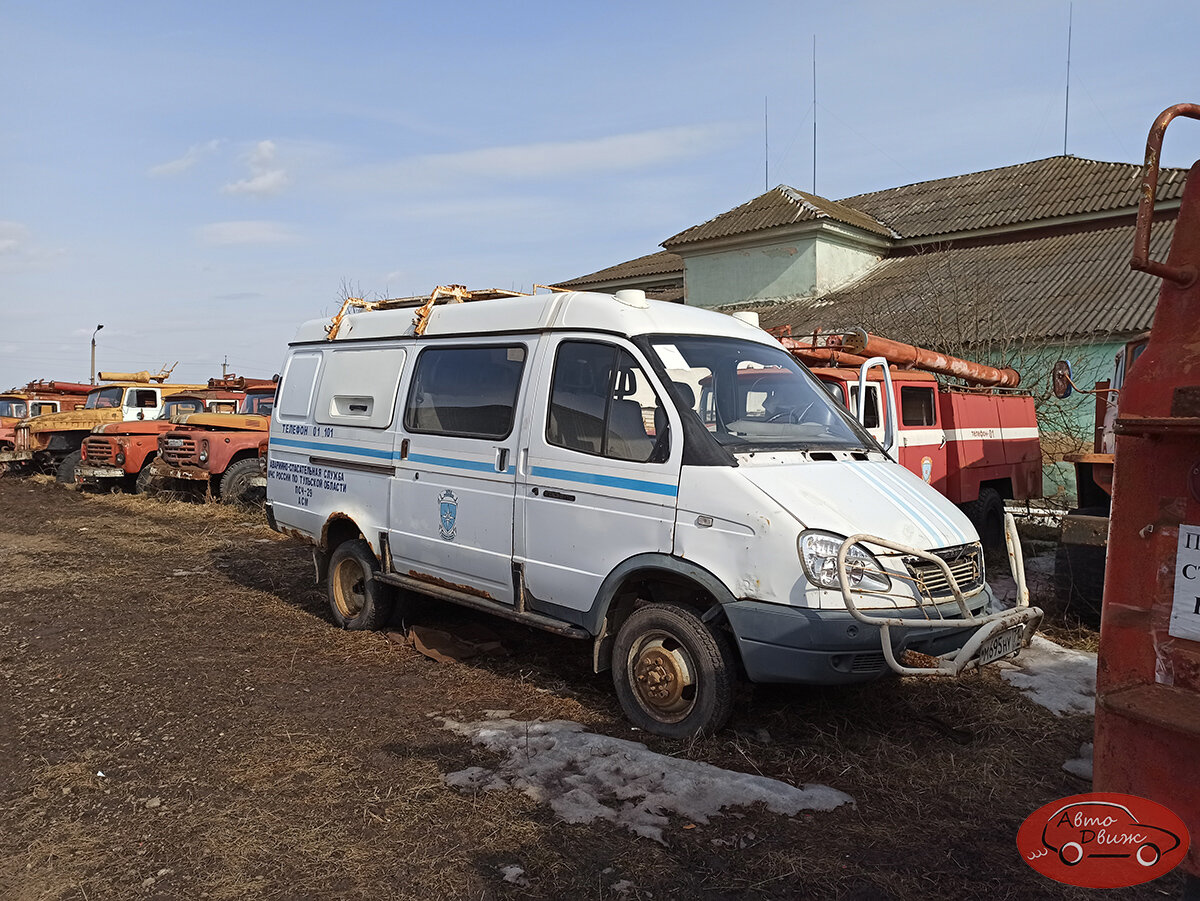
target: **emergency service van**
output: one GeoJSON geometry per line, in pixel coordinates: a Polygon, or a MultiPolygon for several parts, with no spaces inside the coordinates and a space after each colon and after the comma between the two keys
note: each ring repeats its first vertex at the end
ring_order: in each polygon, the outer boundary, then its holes
{"type": "Polygon", "coordinates": [[[1031,638],[1042,616],[1025,593],[1018,542],[1009,547],[1021,595],[1016,609],[994,611],[977,534],[958,508],[898,464],[769,333],[725,314],[647,300],[640,291],[553,293],[434,305],[363,310],[305,323],[290,346],[270,427],[266,515],[274,528],[314,544],[318,579],[327,579],[332,616],[345,629],[381,628],[414,591],[590,642],[596,672],[610,669],[619,700],[632,723],[658,734],[680,737],[717,731],[730,716],[735,680],[828,684],[862,682],[890,672],[955,674],[1016,654],[1031,638]],[[771,390],[740,390],[746,379],[757,378],[771,390]]]}

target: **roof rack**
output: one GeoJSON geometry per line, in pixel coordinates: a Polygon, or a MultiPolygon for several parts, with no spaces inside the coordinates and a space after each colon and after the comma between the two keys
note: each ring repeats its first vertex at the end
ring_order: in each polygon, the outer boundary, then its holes
{"type": "Polygon", "coordinates": [[[530,296],[540,288],[556,291],[563,290],[554,286],[535,284],[531,293],[497,288],[470,290],[461,285],[445,285],[436,287],[427,298],[419,296],[368,301],[353,297],[346,298],[326,329],[327,340],[335,340],[345,316],[354,310],[367,311],[391,309],[416,308],[414,319],[415,334],[419,336],[424,333],[434,306],[440,303],[456,303],[523,296],[530,296]]]}

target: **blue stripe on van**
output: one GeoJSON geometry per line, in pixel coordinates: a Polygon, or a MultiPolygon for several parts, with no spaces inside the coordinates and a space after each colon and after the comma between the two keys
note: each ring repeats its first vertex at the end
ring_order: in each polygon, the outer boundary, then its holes
{"type": "MultiPolygon", "coordinates": [[[[422,463],[466,470],[499,474],[494,463],[421,454],[409,454],[407,459],[412,462],[422,463]]],[[[514,475],[516,471],[515,466],[509,465],[505,474],[514,475]]]]}
{"type": "Polygon", "coordinates": [[[545,467],[532,466],[531,475],[537,477],[551,478],[574,482],[612,487],[655,494],[670,497],[676,497],[678,493],[678,486],[674,484],[659,483],[655,482],[545,467]]]}
{"type": "Polygon", "coordinates": [[[329,451],[371,457],[391,461],[393,457],[393,451],[321,442],[305,441],[296,439],[271,437],[269,443],[280,446],[329,451]]]}

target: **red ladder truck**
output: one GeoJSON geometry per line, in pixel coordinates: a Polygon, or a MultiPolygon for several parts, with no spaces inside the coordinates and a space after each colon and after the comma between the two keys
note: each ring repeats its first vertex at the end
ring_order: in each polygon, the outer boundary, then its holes
{"type": "Polygon", "coordinates": [[[883,439],[887,426],[894,426],[894,452],[899,462],[959,506],[970,517],[988,551],[1004,552],[1003,512],[1005,500],[1024,501],[1042,496],[1042,457],[1034,400],[1029,393],[1017,390],[1021,377],[1014,369],[993,367],[856,330],[845,334],[815,335],[799,340],[786,328],[772,332],[797,359],[801,360],[877,439],[883,439]],[[865,401],[860,412],[858,399],[861,368],[872,358],[879,364],[866,370],[865,401]],[[883,418],[882,405],[888,397],[887,380],[893,385],[890,414],[883,418]],[[938,376],[962,380],[963,386],[946,385],[938,376]]]}

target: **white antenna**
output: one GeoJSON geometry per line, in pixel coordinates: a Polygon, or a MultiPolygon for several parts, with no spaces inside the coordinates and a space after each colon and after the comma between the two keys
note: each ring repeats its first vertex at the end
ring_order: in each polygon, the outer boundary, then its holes
{"type": "Polygon", "coordinates": [[[1064,126],[1063,155],[1067,156],[1067,143],[1069,115],[1070,68],[1073,16],[1073,2],[1069,6],[1068,40],[1066,72],[1066,89],[1064,113],[1064,126]]]}
{"type": "Polygon", "coordinates": [[[769,130],[768,107],[768,98],[764,95],[764,193],[769,190],[769,130]]]}
{"type": "Polygon", "coordinates": [[[813,125],[813,164],[812,193],[816,196],[817,190],[817,79],[816,46],[816,37],[814,33],[813,38],[813,116],[814,120],[813,125]]]}

